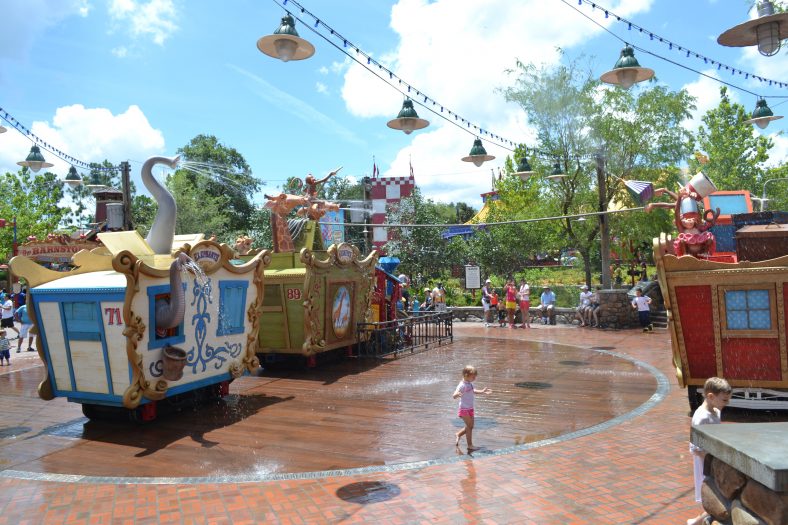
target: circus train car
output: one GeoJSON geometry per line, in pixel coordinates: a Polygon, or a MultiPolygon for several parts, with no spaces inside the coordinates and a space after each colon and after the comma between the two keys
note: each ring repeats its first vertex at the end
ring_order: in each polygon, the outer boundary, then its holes
{"type": "Polygon", "coordinates": [[[47,400],[60,397],[82,404],[85,416],[98,417],[107,413],[128,412],[132,419],[149,420],[156,418],[158,404],[180,401],[190,396],[223,395],[232,379],[259,367],[257,343],[263,294],[264,267],[271,260],[267,251],[240,265],[231,263],[235,253],[229,246],[206,240],[180,246],[170,254],[155,254],[145,240],[134,231],[99,234],[105,248],[77,253],[73,259],[74,269],[68,272],[57,272],[46,269],[25,257],[16,257],[10,262],[14,272],[28,281],[37,351],[45,364],[46,376],[38,387],[39,396],[47,400]]]}
{"type": "Polygon", "coordinates": [[[788,323],[788,226],[784,212],[752,213],[747,192],[721,192],[723,196],[714,203],[715,194],[710,195],[711,205],[729,204],[734,206],[733,213],[722,213],[721,229],[715,233],[721,250],[700,258],[687,255],[679,257],[673,255],[673,240],[664,234],[653,243],[663,298],[668,314],[674,366],[680,386],[687,387],[690,406],[694,410],[702,401],[702,386],[709,376],[725,377],[733,387],[731,406],[758,409],[788,409],[788,353],[786,349],[786,327],[788,323]]]}
{"type": "Polygon", "coordinates": [[[298,252],[272,253],[270,266],[265,271],[265,289],[259,335],[258,353],[265,362],[273,362],[279,356],[301,356],[306,358],[308,365],[314,366],[318,354],[340,348],[349,348],[357,343],[356,324],[367,320],[371,309],[372,278],[377,258],[375,251],[363,258],[358,248],[345,242],[331,245],[326,251],[303,248],[298,252]]]}

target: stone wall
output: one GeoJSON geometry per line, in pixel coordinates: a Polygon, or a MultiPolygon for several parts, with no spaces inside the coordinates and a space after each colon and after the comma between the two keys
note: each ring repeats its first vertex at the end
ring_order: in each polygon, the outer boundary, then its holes
{"type": "Polygon", "coordinates": [[[788,493],[775,491],[744,474],[708,453],[704,465],[705,479],[702,488],[702,503],[705,510],[714,519],[713,524],[722,525],[788,525],[788,493]]]}
{"type": "Polygon", "coordinates": [[[599,321],[604,327],[611,328],[632,328],[640,326],[636,310],[632,308],[626,289],[614,289],[610,290],[598,290],[600,301],[599,321]]]}

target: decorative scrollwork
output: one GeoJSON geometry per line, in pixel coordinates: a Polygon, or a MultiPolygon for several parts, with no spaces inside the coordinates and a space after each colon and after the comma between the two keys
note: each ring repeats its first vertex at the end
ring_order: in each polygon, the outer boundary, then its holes
{"type": "Polygon", "coordinates": [[[195,281],[192,289],[193,299],[191,306],[195,307],[196,312],[192,317],[192,324],[195,328],[195,338],[196,344],[187,354],[186,366],[190,367],[194,374],[205,372],[210,365],[216,370],[220,370],[224,364],[231,358],[237,358],[242,354],[243,344],[239,342],[235,343],[225,342],[223,346],[215,347],[206,343],[208,330],[211,320],[211,315],[208,311],[208,305],[213,303],[211,296],[212,279],[208,279],[204,286],[195,281]]]}

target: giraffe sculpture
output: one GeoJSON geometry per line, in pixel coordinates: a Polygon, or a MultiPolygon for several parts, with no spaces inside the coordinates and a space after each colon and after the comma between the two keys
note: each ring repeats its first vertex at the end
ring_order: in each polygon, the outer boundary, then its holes
{"type": "Polygon", "coordinates": [[[299,196],[283,193],[277,196],[264,195],[268,201],[264,207],[271,209],[271,221],[274,253],[290,252],[294,252],[295,248],[293,240],[288,228],[287,215],[294,209],[300,206],[305,206],[310,202],[306,196],[299,196]]]}

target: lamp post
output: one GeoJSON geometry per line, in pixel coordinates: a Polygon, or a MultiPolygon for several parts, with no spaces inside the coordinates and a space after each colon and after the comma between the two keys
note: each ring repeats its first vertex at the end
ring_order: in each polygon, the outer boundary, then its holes
{"type": "Polygon", "coordinates": [[[602,286],[609,289],[611,286],[610,263],[610,242],[609,225],[607,219],[607,202],[606,191],[605,168],[605,159],[602,153],[596,153],[596,164],[599,205],[600,243],[601,273],[602,286]]]}
{"type": "Polygon", "coordinates": [[[779,181],[783,181],[788,180],[788,177],[784,177],[780,178],[770,179],[764,182],[761,199],[760,204],[760,210],[761,212],[765,211],[766,207],[767,195],[767,186],[770,182],[779,181]]]}

